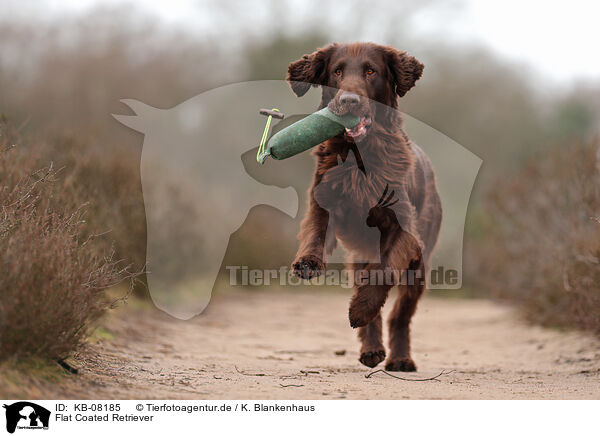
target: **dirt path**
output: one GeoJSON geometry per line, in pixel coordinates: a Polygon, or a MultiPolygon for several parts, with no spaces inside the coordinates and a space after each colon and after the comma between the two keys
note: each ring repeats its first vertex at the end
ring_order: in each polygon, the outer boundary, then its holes
{"type": "Polygon", "coordinates": [[[437,381],[410,382],[393,379],[381,373],[367,379],[370,370],[357,362],[358,342],[346,319],[348,296],[342,293],[241,292],[216,296],[204,315],[188,322],[177,321],[157,312],[142,313],[125,309],[114,315],[108,325],[117,339],[93,345],[93,353],[82,362],[81,374],[66,387],[65,395],[82,398],[261,399],[509,399],[513,398],[600,399],[600,343],[591,337],[528,326],[520,321],[514,310],[491,302],[427,297],[422,302],[413,323],[413,356],[419,368],[418,374],[399,374],[416,378],[433,376],[444,370],[455,370],[437,381]]]}

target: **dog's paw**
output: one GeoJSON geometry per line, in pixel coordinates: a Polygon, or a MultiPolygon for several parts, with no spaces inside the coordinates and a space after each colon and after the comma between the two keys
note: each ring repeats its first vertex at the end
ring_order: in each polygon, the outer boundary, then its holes
{"type": "Polygon", "coordinates": [[[384,360],[386,356],[385,350],[379,350],[377,351],[373,351],[365,352],[361,353],[359,360],[362,364],[368,367],[373,368],[384,360]]]}
{"type": "Polygon", "coordinates": [[[312,255],[307,255],[299,258],[292,264],[293,272],[295,275],[302,279],[311,279],[318,276],[322,274],[325,268],[323,261],[316,256],[312,255]]]}
{"type": "Polygon", "coordinates": [[[387,371],[393,371],[412,372],[416,372],[417,368],[414,362],[411,358],[391,358],[386,362],[385,369],[387,371]]]}

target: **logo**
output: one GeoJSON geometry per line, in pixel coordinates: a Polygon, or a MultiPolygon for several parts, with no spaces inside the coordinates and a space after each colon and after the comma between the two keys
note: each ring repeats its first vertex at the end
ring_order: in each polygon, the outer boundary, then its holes
{"type": "Polygon", "coordinates": [[[41,429],[48,430],[50,415],[51,412],[43,407],[31,402],[21,401],[23,402],[17,402],[10,405],[2,405],[6,410],[6,428],[9,433],[14,433],[16,429],[41,429]]]}
{"type": "MultiPolygon", "coordinates": [[[[308,186],[314,175],[314,164],[308,152],[286,160],[269,160],[262,166],[256,160],[257,146],[265,129],[264,117],[258,112],[260,107],[278,107],[287,115],[272,127],[272,135],[315,111],[322,99],[322,93],[315,89],[298,100],[286,81],[267,80],[231,84],[204,92],[168,109],[159,109],[134,100],[122,100],[135,114],[114,116],[117,121],[144,135],[140,169],[147,224],[147,253],[148,287],[155,306],[177,318],[190,319],[203,311],[209,304],[212,292],[229,271],[248,266],[253,273],[248,284],[255,283],[255,273],[280,270],[291,264],[298,249],[297,235],[304,213],[298,213],[298,205],[309,205],[308,186]]],[[[376,113],[387,114],[378,124],[403,119],[403,130],[410,136],[412,152],[422,171],[434,171],[444,218],[437,238],[439,222],[421,221],[422,229],[414,228],[416,210],[405,180],[397,174],[410,161],[397,157],[393,176],[385,158],[375,156],[367,142],[358,141],[355,148],[323,174],[312,195],[318,209],[326,213],[317,245],[323,248],[323,262],[332,265],[359,265],[352,271],[381,263],[382,223],[404,229],[430,249],[426,284],[431,289],[458,289],[462,287],[462,254],[465,219],[471,193],[482,161],[468,150],[433,128],[391,107],[372,100],[376,113]],[[351,252],[352,260],[337,239],[336,223],[343,223],[345,235],[360,235],[361,256],[351,252]],[[361,194],[356,204],[342,199],[350,192],[361,194]],[[420,241],[426,232],[430,241],[420,241]],[[344,187],[349,180],[352,188],[344,187]]],[[[426,204],[419,200],[423,210],[438,209],[437,200],[429,196],[426,204]]],[[[370,270],[385,275],[386,266],[370,270]]],[[[285,286],[290,280],[284,279],[273,286],[285,286]]]]}

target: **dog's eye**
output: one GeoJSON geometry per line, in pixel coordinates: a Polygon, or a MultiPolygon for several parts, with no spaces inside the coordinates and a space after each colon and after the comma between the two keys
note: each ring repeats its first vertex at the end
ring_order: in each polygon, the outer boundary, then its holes
{"type": "Polygon", "coordinates": [[[375,70],[371,69],[373,68],[369,68],[366,70],[366,74],[369,76],[371,76],[375,74],[375,70]]]}
{"type": "Polygon", "coordinates": [[[342,75],[342,71],[341,68],[337,68],[334,72],[334,74],[338,77],[339,77],[342,75]]]}

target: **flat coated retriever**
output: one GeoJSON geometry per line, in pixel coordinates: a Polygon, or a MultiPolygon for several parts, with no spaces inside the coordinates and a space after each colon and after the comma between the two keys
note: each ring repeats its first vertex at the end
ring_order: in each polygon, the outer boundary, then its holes
{"type": "Polygon", "coordinates": [[[425,286],[425,274],[432,251],[437,241],[442,217],[441,201],[438,194],[432,165],[422,150],[408,138],[404,131],[397,101],[411,89],[422,74],[424,67],[417,59],[395,48],[368,43],[330,44],[289,64],[287,79],[296,95],[303,96],[311,86],[323,86],[320,108],[327,106],[337,115],[351,113],[361,118],[359,125],[317,146],[313,152],[316,159],[316,169],[312,185],[309,190],[309,205],[298,236],[300,244],[292,269],[297,276],[307,279],[320,275],[325,270],[325,255],[330,254],[338,242],[350,253],[349,266],[355,279],[355,291],[350,303],[349,314],[350,325],[357,329],[361,341],[360,362],[373,368],[385,359],[386,354],[382,339],[382,324],[381,309],[391,288],[398,285],[399,293],[389,320],[389,355],[385,367],[389,371],[416,371],[416,366],[411,357],[409,325],[425,286]],[[382,271],[391,271],[392,281],[383,279],[382,271]],[[374,230],[378,232],[376,248],[372,242],[374,230]]]}

